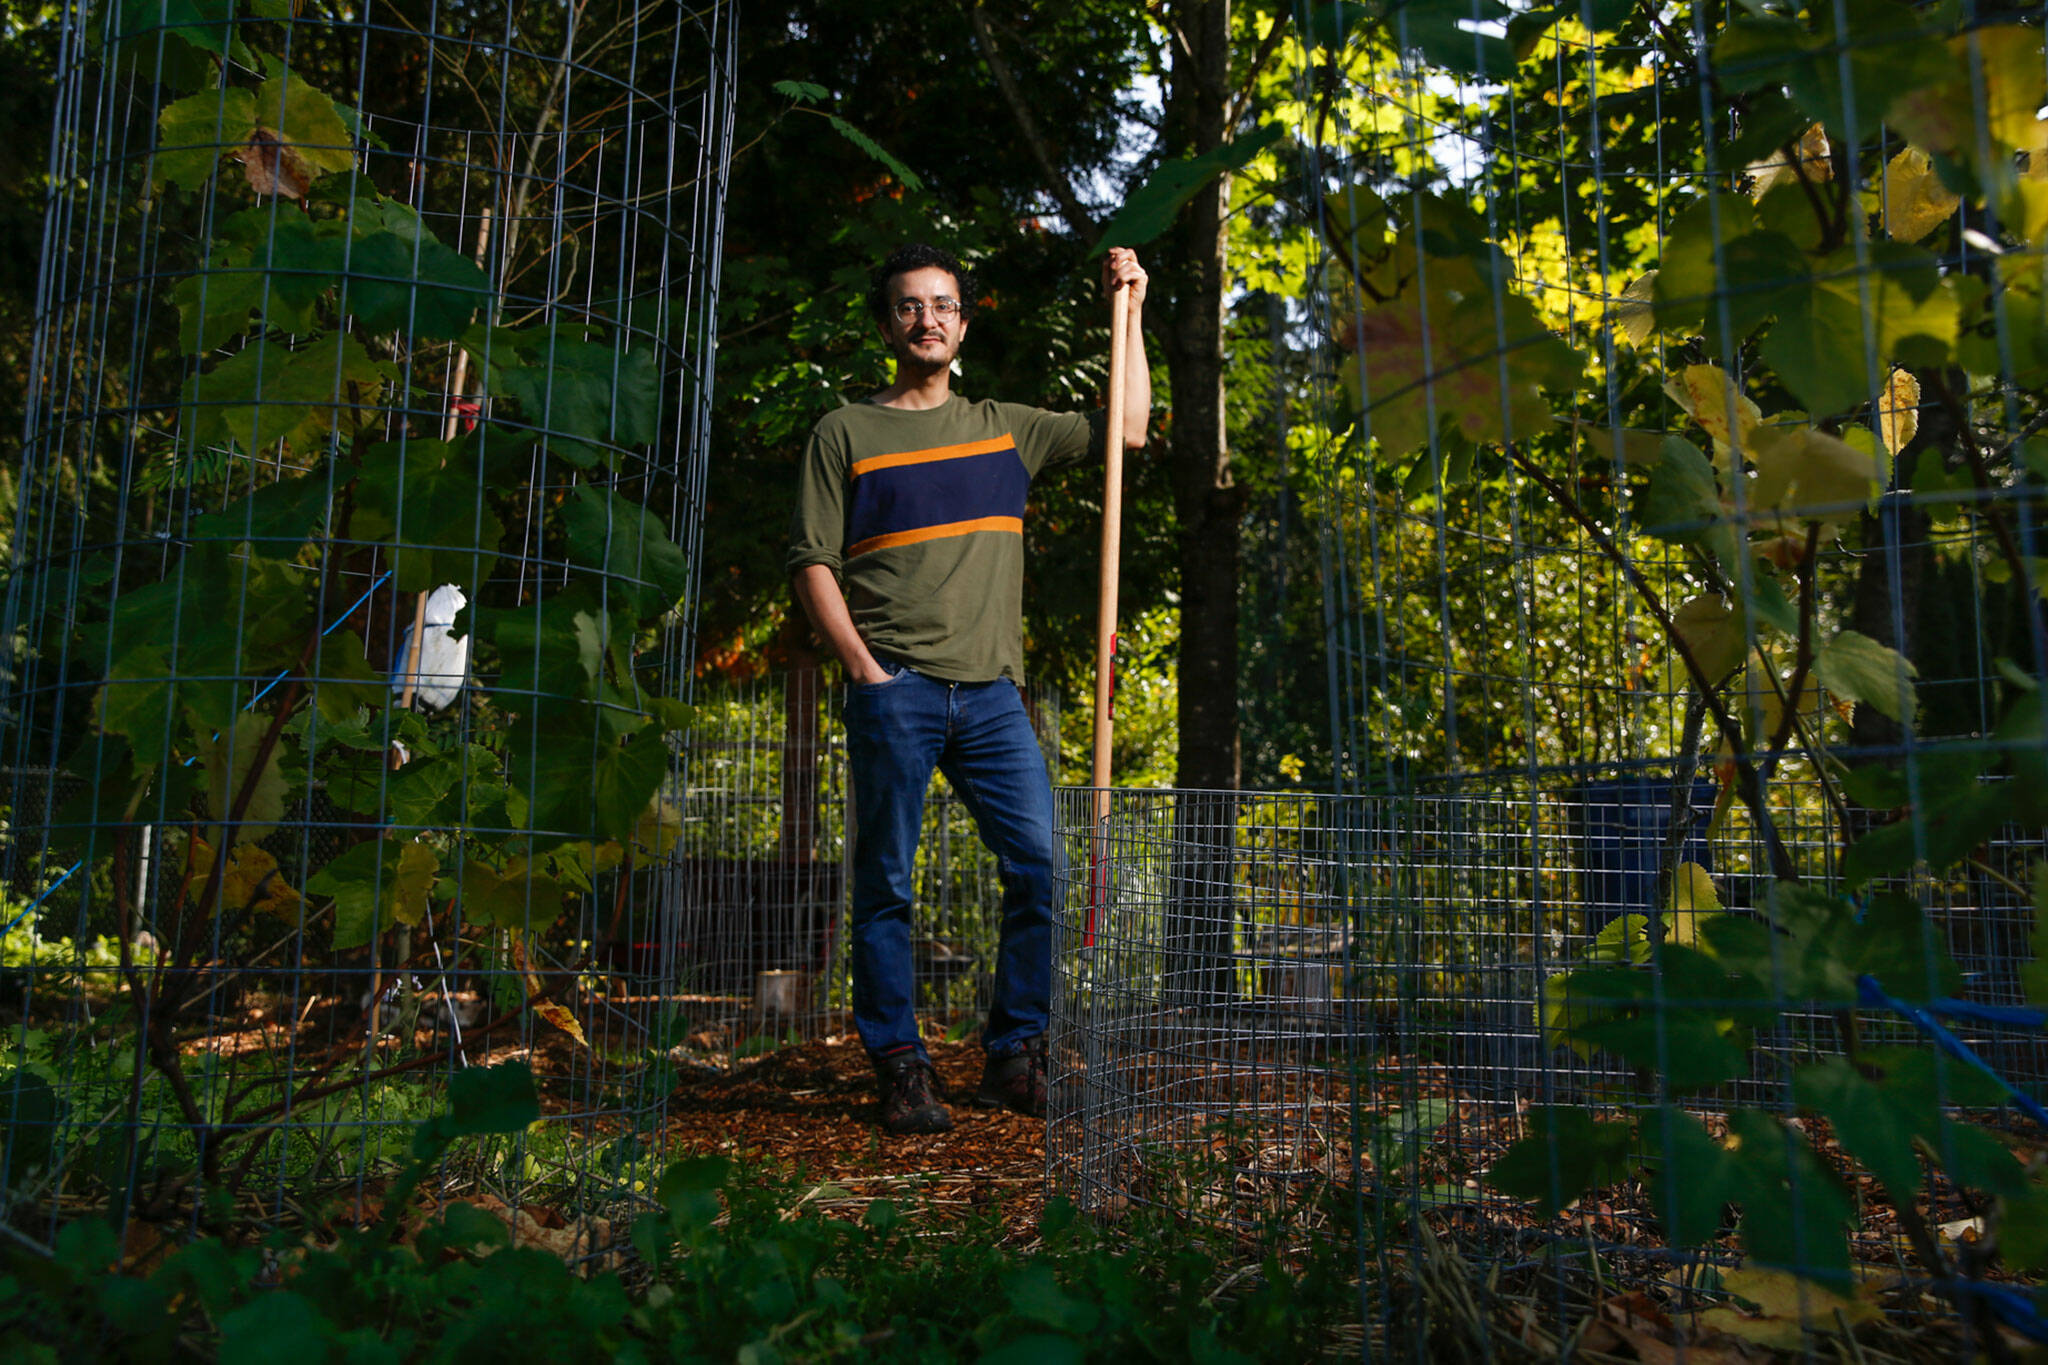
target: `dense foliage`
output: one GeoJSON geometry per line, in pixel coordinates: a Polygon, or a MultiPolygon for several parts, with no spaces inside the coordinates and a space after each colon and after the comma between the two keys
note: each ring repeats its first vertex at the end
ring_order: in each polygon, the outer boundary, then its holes
{"type": "Polygon", "coordinates": [[[1341,1328],[1356,1300],[1341,1257],[1282,1260],[1282,1249],[1197,1233],[1148,1213],[1105,1233],[1060,1204],[1046,1210],[1036,1254],[1026,1259],[1001,1246],[999,1221],[933,1228],[915,1207],[875,1200],[856,1224],[803,1209],[798,1189],[709,1157],[672,1165],[633,1225],[628,1266],[569,1265],[548,1250],[513,1246],[506,1221],[472,1202],[416,1207],[411,1192],[470,1136],[515,1132],[539,1115],[531,1077],[517,1065],[463,1072],[451,1087],[450,1110],[418,1127],[411,1162],[384,1196],[381,1219],[313,1240],[297,1231],[254,1243],[208,1235],[119,1274],[125,1252],[113,1227],[91,1218],[67,1224],[51,1257],[0,1248],[0,1320],[13,1358],[29,1361],[475,1360],[479,1352],[508,1351],[550,1360],[780,1361],[821,1359],[1076,1362],[1084,1360],[1297,1361],[1342,1348],[1341,1328]]]}

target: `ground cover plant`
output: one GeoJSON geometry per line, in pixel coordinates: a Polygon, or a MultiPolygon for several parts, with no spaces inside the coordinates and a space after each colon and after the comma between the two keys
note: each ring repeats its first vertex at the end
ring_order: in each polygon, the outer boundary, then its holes
{"type": "Polygon", "coordinates": [[[454,1145],[521,1129],[540,1113],[530,1072],[515,1065],[468,1070],[450,1085],[450,1109],[415,1130],[411,1162],[368,1223],[201,1237],[133,1265],[114,1226],[90,1217],[65,1226],[49,1257],[11,1245],[3,1254],[0,1325],[21,1360],[461,1360],[492,1349],[563,1360],[779,1361],[817,1359],[1075,1361],[1086,1359],[1295,1360],[1355,1351],[1353,1267],[1343,1255],[1219,1237],[1165,1218],[1096,1230],[1062,1204],[1046,1208],[1029,1250],[1004,1244],[1000,1218],[983,1212],[936,1227],[893,1200],[869,1200],[856,1221],[802,1207],[805,1186],[712,1156],[670,1165],[631,1226],[630,1242],[573,1266],[545,1250],[512,1246],[506,1220],[474,1204],[414,1202],[454,1145]]]}

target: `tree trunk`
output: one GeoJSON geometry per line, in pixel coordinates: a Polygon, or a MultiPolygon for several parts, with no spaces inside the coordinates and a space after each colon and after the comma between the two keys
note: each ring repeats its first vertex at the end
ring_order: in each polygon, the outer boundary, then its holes
{"type": "MultiPolygon", "coordinates": [[[[1195,196],[1166,240],[1157,273],[1171,298],[1166,323],[1157,330],[1170,374],[1170,458],[1177,519],[1181,630],[1179,650],[1177,786],[1188,789],[1235,790],[1240,780],[1238,681],[1238,581],[1240,576],[1242,495],[1232,478],[1226,435],[1225,365],[1226,215],[1230,189],[1227,175],[1195,196]]],[[[1230,0],[1191,0],[1177,7],[1175,54],[1165,112],[1168,157],[1200,156],[1228,139],[1230,0]]]]}
{"type": "MultiPolygon", "coordinates": [[[[1173,864],[1170,875],[1165,996],[1173,1008],[1205,1008],[1227,1003],[1236,993],[1233,953],[1237,923],[1233,867],[1237,799],[1230,795],[1240,784],[1238,605],[1243,495],[1232,479],[1226,433],[1225,360],[1226,216],[1230,189],[1227,175],[1194,197],[1167,239],[1158,270],[1172,299],[1160,343],[1170,370],[1170,460],[1176,509],[1180,590],[1177,787],[1173,864]]],[[[1166,155],[1196,157],[1222,144],[1229,136],[1230,0],[1187,0],[1173,12],[1174,58],[1165,111],[1166,155]]]]}

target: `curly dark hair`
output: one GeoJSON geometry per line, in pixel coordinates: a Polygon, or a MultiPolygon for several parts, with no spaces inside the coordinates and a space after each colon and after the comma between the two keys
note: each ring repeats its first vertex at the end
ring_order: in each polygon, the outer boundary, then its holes
{"type": "Polygon", "coordinates": [[[896,275],[926,268],[942,269],[952,274],[957,282],[962,318],[971,315],[977,288],[972,271],[950,252],[921,242],[907,244],[896,249],[871,271],[867,303],[869,312],[877,323],[886,326],[889,306],[888,285],[896,275]]]}

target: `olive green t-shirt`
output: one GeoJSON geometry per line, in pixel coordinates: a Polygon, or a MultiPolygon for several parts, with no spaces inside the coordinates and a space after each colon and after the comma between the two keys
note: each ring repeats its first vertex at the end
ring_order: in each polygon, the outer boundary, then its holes
{"type": "Polygon", "coordinates": [[[1021,614],[1023,571],[1022,520],[1031,479],[1044,469],[1079,461],[1101,446],[1104,417],[954,396],[936,409],[908,410],[861,402],[841,407],[821,420],[811,434],[801,469],[787,568],[792,573],[815,563],[831,567],[844,583],[853,620],[872,652],[942,681],[967,682],[1023,678],[1021,614]]]}

